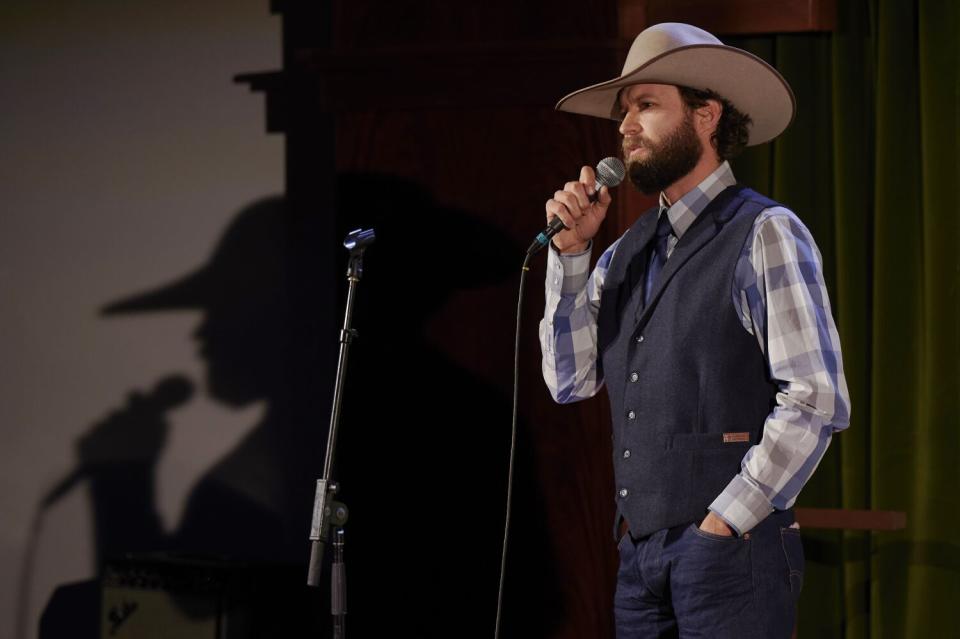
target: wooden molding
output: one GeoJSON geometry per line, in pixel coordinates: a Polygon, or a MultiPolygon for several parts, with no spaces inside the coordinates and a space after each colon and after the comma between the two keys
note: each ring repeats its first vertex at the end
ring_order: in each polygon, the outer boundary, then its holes
{"type": "Polygon", "coordinates": [[[317,113],[334,113],[359,110],[464,109],[536,106],[551,108],[560,97],[573,90],[616,76],[619,72],[624,52],[619,41],[611,40],[606,42],[546,43],[513,43],[463,47],[408,47],[379,50],[334,51],[304,50],[296,53],[292,67],[285,71],[239,74],[233,80],[250,87],[252,91],[266,93],[268,101],[268,130],[285,131],[289,107],[305,107],[317,113]]]}
{"type": "Polygon", "coordinates": [[[381,51],[365,51],[346,54],[323,54],[315,51],[304,59],[304,70],[315,78],[323,95],[323,103],[333,110],[360,108],[473,108],[480,106],[551,105],[569,89],[582,87],[586,78],[605,77],[601,69],[616,68],[617,47],[613,42],[606,47],[584,43],[576,48],[546,47],[486,47],[455,49],[411,48],[381,51]]]}
{"type": "Polygon", "coordinates": [[[623,0],[620,5],[619,33],[622,38],[632,41],[637,34],[648,26],[663,22],[682,22],[693,24],[718,35],[733,35],[831,31],[835,28],[836,12],[835,0],[623,0]]]}
{"type": "Polygon", "coordinates": [[[795,513],[798,522],[802,528],[889,531],[905,529],[906,525],[906,513],[897,511],[859,510],[812,508],[796,508],[795,513]]]}

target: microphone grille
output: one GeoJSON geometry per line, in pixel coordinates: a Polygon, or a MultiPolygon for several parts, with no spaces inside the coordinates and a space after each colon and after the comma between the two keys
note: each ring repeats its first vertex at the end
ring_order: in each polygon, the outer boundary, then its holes
{"type": "Polygon", "coordinates": [[[625,176],[625,168],[623,162],[619,159],[615,157],[607,157],[599,162],[596,168],[597,177],[596,181],[599,187],[605,185],[609,187],[614,187],[619,185],[623,180],[625,176]]]}

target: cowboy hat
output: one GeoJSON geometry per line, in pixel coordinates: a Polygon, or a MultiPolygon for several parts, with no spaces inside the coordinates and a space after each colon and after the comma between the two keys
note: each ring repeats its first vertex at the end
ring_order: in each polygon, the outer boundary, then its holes
{"type": "Polygon", "coordinates": [[[668,84],[712,91],[726,99],[740,111],[750,116],[752,123],[749,132],[748,146],[764,143],[776,137],[791,123],[795,113],[795,99],[789,84],[774,68],[758,57],[746,51],[725,45],[713,35],[694,26],[680,23],[661,23],[647,28],[636,37],[629,51],[620,77],[576,91],[562,98],[555,107],[559,110],[620,121],[618,95],[622,87],[643,83],[668,84]]]}

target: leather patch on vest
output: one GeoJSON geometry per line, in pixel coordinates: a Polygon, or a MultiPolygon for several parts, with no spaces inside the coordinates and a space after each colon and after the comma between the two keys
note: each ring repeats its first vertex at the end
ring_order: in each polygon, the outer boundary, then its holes
{"type": "Polygon", "coordinates": [[[723,434],[723,443],[732,443],[749,442],[750,440],[748,432],[728,432],[723,434]]]}

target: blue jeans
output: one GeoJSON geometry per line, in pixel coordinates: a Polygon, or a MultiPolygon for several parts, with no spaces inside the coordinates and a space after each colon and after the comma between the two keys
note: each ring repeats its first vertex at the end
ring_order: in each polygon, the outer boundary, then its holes
{"type": "Polygon", "coordinates": [[[804,559],[799,530],[790,526],[794,520],[792,510],[773,513],[742,538],[719,536],[699,530],[697,522],[658,531],[635,542],[627,533],[619,542],[620,563],[615,599],[616,639],[680,638],[743,639],[789,639],[794,628],[797,601],[802,583],[804,559]]]}

